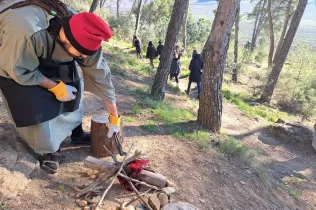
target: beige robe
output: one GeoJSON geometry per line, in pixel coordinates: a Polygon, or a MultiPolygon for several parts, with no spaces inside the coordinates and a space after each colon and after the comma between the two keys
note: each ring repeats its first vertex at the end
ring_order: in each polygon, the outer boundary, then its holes
{"type": "MultiPolygon", "coordinates": [[[[18,83],[26,86],[37,85],[42,81],[44,76],[37,69],[39,62],[38,57],[47,58],[52,48],[53,39],[47,31],[49,24],[49,20],[54,17],[41,8],[34,6],[28,6],[15,9],[10,9],[0,15],[0,76],[12,79],[18,83]]],[[[58,150],[61,143],[71,132],[71,131],[81,123],[83,115],[83,97],[82,95],[79,109],[73,112],[64,113],[49,121],[40,124],[27,127],[17,128],[16,129],[22,139],[26,141],[31,148],[37,153],[49,153],[58,150]]],[[[98,96],[112,104],[115,103],[115,93],[113,85],[111,81],[111,73],[103,55],[101,48],[96,54],[83,60],[76,60],[82,70],[83,76],[83,80],[81,77],[82,88],[98,96]]],[[[74,60],[64,49],[62,45],[57,42],[51,59],[56,62],[66,62],[74,60]]],[[[3,99],[11,119],[11,114],[4,96],[3,99]]],[[[21,105],[22,110],[24,105],[21,105]]]]}

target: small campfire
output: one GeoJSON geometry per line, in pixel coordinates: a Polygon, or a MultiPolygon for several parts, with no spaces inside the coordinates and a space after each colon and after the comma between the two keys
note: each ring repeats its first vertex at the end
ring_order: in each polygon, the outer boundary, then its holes
{"type": "Polygon", "coordinates": [[[116,179],[117,179],[122,186],[128,191],[133,191],[137,194],[137,198],[133,198],[128,202],[124,203],[116,209],[127,210],[133,210],[135,209],[131,204],[139,199],[143,204],[142,206],[138,206],[137,209],[160,210],[169,203],[171,194],[175,192],[172,183],[170,183],[164,175],[155,172],[155,171],[148,167],[149,160],[145,158],[145,155],[136,150],[134,154],[130,155],[133,145],[130,148],[127,153],[124,154],[122,162],[117,161],[114,154],[103,144],[104,149],[112,156],[113,161],[110,162],[89,156],[85,159],[84,164],[87,167],[91,169],[88,174],[90,177],[96,179],[92,183],[82,188],[79,186],[74,186],[75,193],[74,196],[78,205],[84,209],[100,209],[105,197],[111,188],[116,179]],[[147,202],[144,197],[146,195],[150,197],[147,202]],[[141,187],[144,192],[140,192],[141,187]]]}

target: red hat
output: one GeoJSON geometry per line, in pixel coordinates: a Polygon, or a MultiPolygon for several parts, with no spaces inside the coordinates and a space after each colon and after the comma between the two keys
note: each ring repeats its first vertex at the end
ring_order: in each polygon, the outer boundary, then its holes
{"type": "Polygon", "coordinates": [[[67,38],[73,47],[81,53],[87,55],[92,55],[100,48],[102,40],[108,42],[112,35],[112,31],[106,22],[96,15],[92,13],[87,12],[83,12],[74,15],[70,17],[65,18],[63,26],[64,28],[65,34],[67,38]]]}

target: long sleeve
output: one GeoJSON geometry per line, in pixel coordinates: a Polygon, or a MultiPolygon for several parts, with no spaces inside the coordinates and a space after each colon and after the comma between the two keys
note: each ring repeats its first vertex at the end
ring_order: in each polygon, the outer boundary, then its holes
{"type": "Polygon", "coordinates": [[[41,54],[40,49],[36,49],[36,43],[38,40],[31,39],[35,37],[30,37],[26,35],[15,33],[15,31],[7,31],[3,36],[3,38],[0,53],[0,69],[7,74],[6,76],[12,79],[16,82],[22,85],[28,85],[28,86],[40,84],[44,77],[42,73],[37,70],[38,64],[39,66],[38,54],[41,54]]]}
{"type": "Polygon", "coordinates": [[[189,67],[189,70],[192,71],[193,67],[193,59],[191,59],[189,67]]]}
{"type": "Polygon", "coordinates": [[[79,65],[82,69],[84,78],[85,90],[90,92],[113,104],[116,102],[115,97],[115,90],[111,80],[111,73],[108,65],[104,57],[103,56],[102,48],[100,48],[95,55],[91,56],[86,59],[77,61],[79,65]]]}

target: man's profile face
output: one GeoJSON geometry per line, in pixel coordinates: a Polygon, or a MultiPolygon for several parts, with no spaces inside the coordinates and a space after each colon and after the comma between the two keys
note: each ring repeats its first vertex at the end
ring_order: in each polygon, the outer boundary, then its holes
{"type": "Polygon", "coordinates": [[[59,35],[60,40],[68,54],[74,58],[87,58],[87,55],[85,55],[81,53],[72,46],[69,41],[66,37],[64,31],[64,30],[65,29],[61,28],[59,35]]]}

